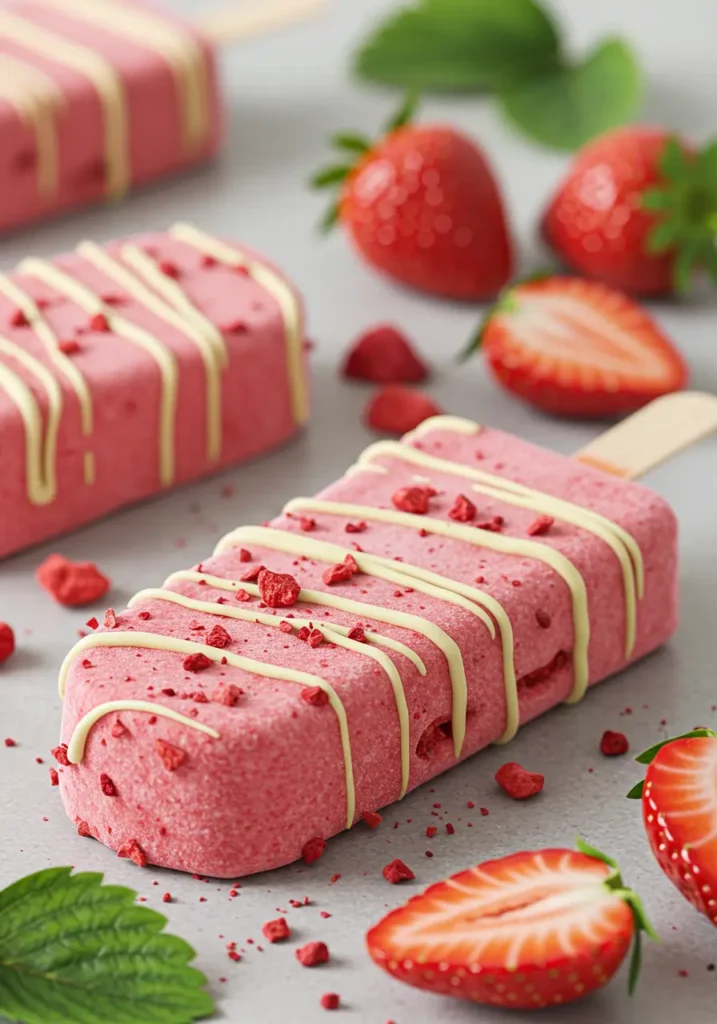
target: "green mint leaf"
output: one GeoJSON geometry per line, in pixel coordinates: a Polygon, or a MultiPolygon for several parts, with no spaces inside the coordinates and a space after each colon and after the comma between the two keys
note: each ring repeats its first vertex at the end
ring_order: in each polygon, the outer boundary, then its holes
{"type": "Polygon", "coordinates": [[[535,0],[419,0],[386,20],[361,47],[355,59],[356,72],[363,79],[377,84],[423,91],[454,92],[497,91],[558,65],[559,39],[555,25],[535,0]]]}
{"type": "Polygon", "coordinates": [[[134,902],[137,896],[131,889],[102,884],[102,875],[94,873],[72,874],[72,868],[52,868],[24,878],[0,892],[0,1017],[26,1024],[135,1024],[186,1024],[213,1013],[213,1001],[203,989],[205,977],[189,965],[196,952],[183,940],[162,932],[167,918],[134,902]]]}
{"type": "Polygon", "coordinates": [[[637,59],[628,45],[620,39],[610,39],[602,42],[583,63],[531,78],[502,95],[500,101],[507,118],[527,136],[542,144],[559,150],[570,151],[578,148],[595,136],[630,120],[638,112],[642,91],[642,75],[637,59]]]}

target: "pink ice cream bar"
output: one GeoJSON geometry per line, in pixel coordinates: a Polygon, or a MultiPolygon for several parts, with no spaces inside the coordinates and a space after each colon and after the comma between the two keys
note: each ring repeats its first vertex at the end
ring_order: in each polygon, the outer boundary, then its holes
{"type": "Polygon", "coordinates": [[[274,868],[317,853],[325,840],[492,743],[512,742],[522,724],[562,702],[577,704],[589,688],[667,641],[677,625],[676,521],[668,505],[652,492],[495,430],[440,416],[398,442],[378,442],[342,478],[315,498],[296,498],[269,527],[242,527],[222,540],[212,558],[136,596],[111,629],[102,629],[78,643],[62,667],[63,714],[60,786],[67,813],[79,830],[137,861],[228,878],[274,868]]]}
{"type": "Polygon", "coordinates": [[[88,242],[54,260],[26,259],[12,274],[0,276],[0,557],[82,525],[116,509],[259,454],[288,441],[309,415],[301,300],[283,276],[256,255],[182,223],[164,234],[149,234],[101,246],[88,242]]]}
{"type": "Polygon", "coordinates": [[[213,43],[197,29],[168,13],[132,0],[14,0],[0,9],[0,232],[49,215],[105,199],[117,199],[131,187],[161,178],[213,157],[221,141],[221,115],[213,43]]]}

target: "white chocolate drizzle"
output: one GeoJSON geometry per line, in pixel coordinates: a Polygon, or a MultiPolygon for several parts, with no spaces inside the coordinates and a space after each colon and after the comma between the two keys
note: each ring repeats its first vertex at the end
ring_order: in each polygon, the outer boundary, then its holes
{"type": "Polygon", "coordinates": [[[2,54],[0,58],[0,97],[14,107],[19,117],[34,133],[37,158],[37,193],[42,196],[55,195],[58,187],[58,144],[57,117],[66,111],[66,100],[60,86],[46,73],[18,57],[2,54]]]}
{"type": "Polygon", "coordinates": [[[164,651],[187,655],[202,653],[214,663],[221,663],[225,658],[228,665],[254,675],[298,684],[305,687],[317,687],[327,694],[329,701],[338,721],[344,760],[347,809],[347,828],[352,827],[356,811],[355,789],[349,729],[344,705],[331,684],[317,675],[237,655],[225,649],[221,649],[191,641],[152,633],[115,631],[88,635],[81,639],[66,657],[60,670],[59,683],[60,696],[64,698],[67,676],[72,663],[79,654],[87,650],[97,648],[132,648],[164,651]]]}
{"type": "Polygon", "coordinates": [[[249,255],[242,250],[226,243],[188,224],[178,223],[171,228],[169,234],[202,253],[230,267],[244,267],[251,278],[275,299],[281,311],[285,326],[285,347],[287,371],[292,399],[292,407],[295,422],[299,425],[305,424],[309,414],[309,404],[304,369],[303,346],[303,320],[300,300],[287,281],[270,266],[249,255]]]}

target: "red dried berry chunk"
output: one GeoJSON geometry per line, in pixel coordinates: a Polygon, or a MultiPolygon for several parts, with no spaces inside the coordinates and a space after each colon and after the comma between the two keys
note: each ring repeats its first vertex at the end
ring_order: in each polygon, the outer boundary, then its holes
{"type": "Polygon", "coordinates": [[[547,534],[553,525],[555,521],[553,517],[546,515],[541,515],[528,527],[528,534],[531,536],[538,536],[547,534]]]}
{"type": "Polygon", "coordinates": [[[90,318],[90,329],[97,332],[110,332],[110,327],[109,322],[104,313],[97,313],[90,318]]]}
{"type": "Polygon", "coordinates": [[[298,521],[300,528],[303,532],[311,532],[315,530],[317,525],[316,520],[312,518],[302,516],[298,516],[298,521]]]}
{"type": "Polygon", "coordinates": [[[315,837],[305,843],[302,849],[302,859],[307,864],[315,863],[323,854],[327,845],[325,840],[320,837],[315,837]]]}
{"type": "Polygon", "coordinates": [[[155,740],[155,748],[161,759],[166,770],[170,772],[174,772],[186,762],[187,756],[185,751],[161,739],[155,740]]]}
{"type": "Polygon", "coordinates": [[[316,629],[312,629],[309,634],[307,641],[310,647],[315,648],[319,647],[324,642],[324,637],[320,630],[316,629]]]}
{"type": "Polygon", "coordinates": [[[329,962],[330,956],[328,948],[324,942],[318,941],[314,941],[306,944],[295,951],[296,958],[304,967],[312,967],[329,962]]]}
{"type": "Polygon", "coordinates": [[[22,309],[16,308],[9,317],[9,324],[14,327],[24,327],[29,325],[28,318],[22,309]]]}
{"type": "Polygon", "coordinates": [[[91,838],[93,837],[91,828],[88,822],[84,820],[80,819],[76,821],[77,829],[77,834],[82,837],[86,837],[91,838]]]}
{"type": "Polygon", "coordinates": [[[264,571],[264,566],[258,565],[246,570],[240,577],[240,582],[256,582],[261,572],[264,571]]]}
{"type": "Polygon", "coordinates": [[[367,522],[361,521],[357,523],[347,523],[344,528],[346,533],[352,534],[356,534],[365,532],[367,528],[367,522]]]}
{"type": "Polygon", "coordinates": [[[120,847],[117,852],[118,858],[130,859],[139,867],[145,867],[147,863],[147,857],[142,847],[136,839],[131,839],[120,847]]]}
{"type": "Polygon", "coordinates": [[[187,671],[197,673],[205,670],[212,665],[212,661],[202,652],[197,652],[186,656],[183,661],[183,668],[187,671]]]}
{"type": "Polygon", "coordinates": [[[110,580],[102,574],[93,562],[75,563],[58,554],[52,554],[36,569],[36,578],[39,584],[59,603],[66,606],[75,607],[81,606],[94,602],[106,594],[110,586],[110,580]]]}
{"type": "Polygon", "coordinates": [[[233,683],[220,683],[213,692],[211,699],[215,702],[228,707],[233,707],[237,705],[244,691],[233,683]]]}
{"type": "Polygon", "coordinates": [[[326,706],[329,702],[329,696],[323,689],[318,687],[303,687],[301,691],[301,699],[308,704],[315,706],[326,706]]]}
{"type": "Polygon", "coordinates": [[[338,583],[346,582],[351,580],[354,574],[354,570],[349,563],[337,563],[326,570],[323,574],[322,578],[324,583],[328,586],[338,583]]]}
{"type": "Polygon", "coordinates": [[[293,633],[294,628],[290,622],[286,620],[282,620],[279,625],[280,630],[284,633],[289,634],[293,633]]]}
{"type": "Polygon", "coordinates": [[[363,643],[368,643],[364,628],[358,624],[357,626],[353,627],[348,634],[348,638],[356,642],[363,643]]]}
{"type": "Polygon", "coordinates": [[[9,624],[0,621],[0,663],[5,661],[14,653],[15,647],[15,640],[14,633],[9,624]]]}
{"type": "Polygon", "coordinates": [[[400,330],[389,324],[382,324],[369,329],[358,338],[349,352],[344,365],[343,372],[346,377],[382,384],[419,383],[428,377],[428,369],[413,349],[409,340],[400,330]]]}
{"type": "Polygon", "coordinates": [[[239,560],[243,563],[247,563],[252,561],[252,556],[251,552],[247,549],[241,548],[239,552],[239,560]]]}
{"type": "Polygon", "coordinates": [[[180,269],[176,264],[168,260],[164,260],[159,263],[159,268],[162,273],[170,278],[177,279],[180,277],[180,269]]]}
{"type": "Polygon", "coordinates": [[[50,750],[52,755],[60,765],[67,767],[71,765],[67,755],[68,745],[64,743],[50,750]]]}
{"type": "Polygon", "coordinates": [[[504,520],[502,516],[493,516],[491,520],[476,524],[478,528],[490,532],[501,533],[504,524],[504,520]]]}
{"type": "Polygon", "coordinates": [[[262,932],[267,941],[273,944],[277,942],[287,940],[290,936],[290,930],[286,920],[284,917],[278,919],[266,922],[262,925],[262,932]]]}
{"type": "Polygon", "coordinates": [[[474,520],[477,514],[477,509],[474,503],[468,499],[465,495],[459,494],[456,498],[454,503],[448,514],[450,519],[460,523],[470,522],[474,520]]]}
{"type": "Polygon", "coordinates": [[[397,884],[403,881],[413,880],[415,876],[414,872],[400,859],[395,859],[384,867],[382,872],[385,879],[392,884],[397,884]]]}
{"type": "Polygon", "coordinates": [[[320,1001],[321,1007],[327,1010],[337,1010],[340,1006],[340,996],[335,993],[326,993],[321,996],[320,1001]]]}
{"type": "Polygon", "coordinates": [[[510,762],[503,765],[495,775],[496,782],[501,786],[508,796],[515,800],[523,800],[534,796],[543,790],[545,780],[544,775],[527,771],[520,765],[514,762],[510,762]]]}
{"type": "Polygon", "coordinates": [[[113,781],[107,773],[101,773],[100,778],[100,787],[102,792],[105,796],[112,797],[117,796],[117,790],[113,781]]]}
{"type": "Polygon", "coordinates": [[[108,629],[112,629],[116,628],[117,624],[117,620],[116,615],[114,609],[110,608],[105,613],[103,622],[103,626],[108,629]]]}
{"type": "Polygon", "coordinates": [[[51,767],[49,770],[49,775],[52,788],[59,785],[59,775],[56,769],[51,767]]]}
{"type": "Polygon", "coordinates": [[[374,829],[378,827],[382,822],[382,816],[376,812],[368,811],[364,811],[362,814],[362,818],[369,828],[374,829]]]}
{"type": "Polygon", "coordinates": [[[618,756],[626,754],[629,749],[629,742],[627,738],[623,733],[616,731],[606,730],[601,738],[600,747],[601,753],[606,756],[618,756]]]}
{"type": "Polygon", "coordinates": [[[430,500],[436,493],[433,488],[427,487],[410,486],[401,488],[392,495],[392,503],[397,510],[404,512],[419,515],[423,515],[428,512],[430,500]]]}
{"type": "Polygon", "coordinates": [[[81,349],[80,343],[73,339],[62,341],[57,346],[61,353],[67,356],[77,354],[81,349]]]}
{"type": "Polygon", "coordinates": [[[212,628],[206,638],[207,645],[221,649],[228,647],[232,642],[232,638],[225,628],[219,624],[215,624],[212,628]]]}
{"type": "Polygon", "coordinates": [[[284,608],[293,606],[298,600],[300,592],[300,585],[294,577],[288,574],[279,574],[263,568],[258,575],[259,590],[262,599],[267,606],[273,608],[284,608]]]}
{"type": "Polygon", "coordinates": [[[400,385],[388,385],[376,393],[370,400],[365,411],[364,418],[367,425],[373,429],[385,433],[402,434],[414,429],[427,419],[442,414],[443,410],[428,396],[417,390],[400,385]]]}

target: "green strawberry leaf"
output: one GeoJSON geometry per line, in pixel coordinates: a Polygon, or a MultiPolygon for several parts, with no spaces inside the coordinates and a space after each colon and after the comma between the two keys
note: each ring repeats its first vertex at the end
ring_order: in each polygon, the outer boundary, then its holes
{"type": "Polygon", "coordinates": [[[361,47],[355,59],[356,72],[363,79],[377,84],[423,91],[456,92],[497,91],[558,66],[559,38],[555,25],[535,0],[419,0],[385,20],[361,47]]]}
{"type": "Polygon", "coordinates": [[[0,892],[0,1017],[26,1024],[134,1024],[187,1024],[214,1011],[213,1001],[203,989],[205,977],[189,965],[196,952],[181,939],[162,932],[167,919],[151,909],[135,904],[136,894],[130,889],[102,884],[102,874],[92,873],[71,874],[72,868],[51,868],[26,877],[0,892]]]}
{"type": "Polygon", "coordinates": [[[506,116],[523,133],[539,143],[560,150],[571,151],[580,147],[596,135],[630,120],[638,111],[642,94],[642,74],[635,54],[624,41],[616,38],[603,41],[580,65],[562,67],[541,76],[534,76],[500,96],[500,102],[506,116]]]}
{"type": "Polygon", "coordinates": [[[698,738],[716,738],[716,734],[710,729],[703,728],[693,730],[689,732],[660,742],[638,755],[635,759],[636,762],[642,764],[651,764],[654,759],[661,749],[666,746],[681,739],[698,738]]]}
{"type": "Polygon", "coordinates": [[[352,165],[346,164],[331,165],[321,170],[311,177],[309,182],[310,186],[315,189],[325,189],[341,183],[345,180],[352,170],[352,165]]]}
{"type": "Polygon", "coordinates": [[[331,144],[336,148],[342,151],[355,154],[362,155],[370,151],[371,145],[371,141],[366,137],[359,134],[347,132],[334,134],[331,139],[331,144]]]}
{"type": "Polygon", "coordinates": [[[644,794],[645,782],[642,780],[630,789],[626,796],[627,799],[636,800],[641,800],[644,794]]]}

